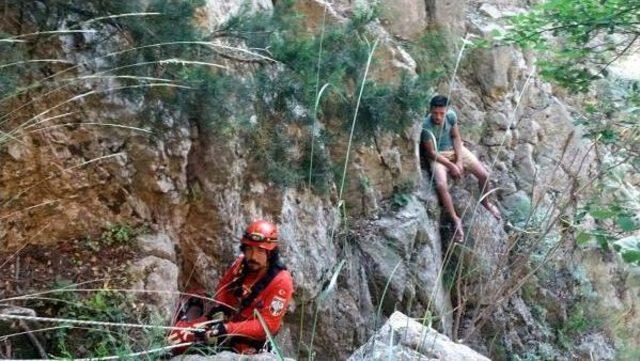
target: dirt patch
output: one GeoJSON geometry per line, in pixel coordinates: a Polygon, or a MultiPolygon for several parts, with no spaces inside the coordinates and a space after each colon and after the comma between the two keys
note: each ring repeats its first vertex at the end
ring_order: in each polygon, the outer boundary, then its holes
{"type": "Polygon", "coordinates": [[[83,284],[78,288],[118,288],[124,286],[128,283],[126,270],[136,257],[135,249],[128,245],[121,245],[96,249],[88,244],[86,240],[73,240],[61,242],[51,247],[31,244],[27,245],[15,252],[0,252],[0,260],[4,260],[0,265],[0,297],[7,298],[34,292],[50,290],[58,285],[83,284]]]}
{"type": "MultiPolygon", "coordinates": [[[[129,244],[103,247],[98,248],[86,239],[59,242],[56,246],[27,245],[15,252],[0,251],[0,305],[14,305],[33,309],[39,317],[55,317],[110,321],[124,321],[126,317],[134,312],[134,304],[132,296],[115,292],[89,290],[106,288],[117,289],[129,288],[131,282],[127,269],[136,258],[137,253],[135,248],[129,244]],[[88,290],[78,292],[49,292],[60,287],[88,290]],[[34,295],[28,299],[14,300],[10,298],[27,295],[34,295]]],[[[93,347],[103,342],[105,331],[89,333],[83,328],[61,328],[63,324],[40,323],[27,321],[28,326],[33,330],[59,327],[50,331],[36,333],[37,338],[47,353],[58,355],[73,356],[79,355],[91,356],[90,348],[83,350],[78,349],[84,343],[93,347]]],[[[23,336],[10,336],[16,333],[25,331],[19,323],[0,322],[0,357],[29,357],[40,356],[35,353],[34,343],[23,336]]]]}

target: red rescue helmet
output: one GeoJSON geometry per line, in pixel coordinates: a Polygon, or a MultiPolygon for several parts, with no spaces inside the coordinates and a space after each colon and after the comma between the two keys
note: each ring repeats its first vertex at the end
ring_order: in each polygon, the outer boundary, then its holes
{"type": "Polygon", "coordinates": [[[257,247],[268,250],[272,250],[278,247],[278,232],[275,225],[265,220],[258,220],[251,223],[247,228],[240,242],[244,245],[257,247]]]}

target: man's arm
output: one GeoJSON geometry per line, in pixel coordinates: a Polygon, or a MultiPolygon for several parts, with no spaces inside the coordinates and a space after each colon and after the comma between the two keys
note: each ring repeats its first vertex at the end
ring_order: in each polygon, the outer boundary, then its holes
{"type": "Polygon", "coordinates": [[[457,123],[453,125],[451,132],[452,137],[455,156],[455,164],[458,168],[461,174],[463,172],[462,151],[463,146],[462,141],[457,123]]]}
{"type": "Polygon", "coordinates": [[[460,171],[456,165],[450,161],[445,157],[436,152],[435,148],[433,145],[433,141],[427,139],[421,142],[422,146],[426,153],[427,158],[433,161],[436,161],[446,166],[454,177],[458,177],[460,175],[460,171]]]}

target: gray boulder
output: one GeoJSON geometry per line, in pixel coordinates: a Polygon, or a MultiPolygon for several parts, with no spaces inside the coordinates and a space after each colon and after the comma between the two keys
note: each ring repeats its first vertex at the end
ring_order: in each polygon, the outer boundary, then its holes
{"type": "Polygon", "coordinates": [[[421,359],[425,360],[470,361],[486,361],[491,360],[464,345],[452,342],[449,338],[439,333],[430,327],[425,326],[396,310],[390,317],[383,327],[364,345],[355,352],[348,360],[353,361],[385,360],[389,359],[398,360],[410,360],[421,359]]]}
{"type": "Polygon", "coordinates": [[[138,236],[136,239],[137,244],[143,254],[151,255],[174,262],[175,264],[176,256],[174,246],[170,238],[165,234],[159,233],[157,234],[147,234],[138,236]]]}
{"type": "Polygon", "coordinates": [[[141,294],[140,298],[151,313],[161,315],[165,318],[170,317],[177,300],[178,282],[178,267],[170,261],[153,256],[148,256],[132,264],[130,272],[137,280],[132,289],[143,290],[148,291],[141,294]]]}

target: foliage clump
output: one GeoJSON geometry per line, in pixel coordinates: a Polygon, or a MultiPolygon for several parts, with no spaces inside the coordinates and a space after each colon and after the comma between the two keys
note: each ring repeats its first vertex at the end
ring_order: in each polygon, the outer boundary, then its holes
{"type": "Polygon", "coordinates": [[[604,250],[615,249],[627,263],[640,264],[640,240],[635,234],[640,228],[640,188],[636,178],[640,167],[639,145],[640,135],[640,124],[636,121],[640,104],[640,95],[637,81],[611,80],[600,82],[599,86],[610,102],[587,102],[584,113],[576,118],[575,123],[581,126],[586,132],[585,136],[597,144],[600,150],[596,155],[598,176],[593,182],[593,191],[585,203],[578,209],[574,218],[579,232],[576,236],[576,242],[581,245],[594,241],[604,250]]]}
{"type": "Polygon", "coordinates": [[[631,51],[640,34],[638,19],[640,12],[640,1],[634,0],[552,0],[538,4],[530,12],[512,17],[511,22],[512,27],[506,39],[524,47],[530,47],[542,53],[544,57],[538,64],[542,75],[573,91],[587,91],[593,81],[607,75],[609,66],[616,60],[631,51]]]}
{"type": "MultiPolygon", "coordinates": [[[[73,2],[55,0],[42,5],[12,3],[8,8],[31,15],[32,29],[42,32],[56,30],[63,24],[68,29],[97,31],[91,35],[79,34],[60,35],[80,53],[92,59],[78,66],[90,69],[101,77],[120,76],[118,93],[127,95],[139,108],[140,122],[131,125],[153,129],[156,136],[163,137],[163,132],[171,132],[172,123],[193,124],[218,136],[239,136],[254,144],[261,144],[261,137],[268,135],[268,142],[249,153],[254,162],[266,165],[266,178],[281,186],[298,186],[309,182],[309,171],[313,188],[320,193],[326,191],[333,177],[330,161],[331,143],[316,148],[316,142],[335,142],[349,129],[355,109],[357,93],[375,36],[369,29],[369,24],[377,18],[376,8],[355,11],[352,18],[345,24],[327,22],[323,30],[308,31],[304,17],[297,12],[292,1],[278,1],[271,12],[241,11],[211,34],[194,23],[194,14],[205,1],[181,1],[153,0],[145,4],[138,2],[73,2]],[[322,153],[305,155],[301,152],[310,148],[302,143],[311,144],[322,153]],[[319,88],[325,84],[329,85],[314,111],[319,88]],[[288,130],[292,125],[304,130],[294,137],[288,130]],[[317,121],[331,125],[312,132],[317,121]],[[115,14],[144,14],[150,15],[110,17],[115,14]],[[121,49],[113,53],[113,46],[121,49]],[[298,151],[288,151],[297,146],[298,151]]],[[[394,84],[387,84],[370,79],[366,81],[356,124],[356,137],[360,142],[369,141],[377,130],[401,131],[416,120],[424,107],[429,88],[442,73],[421,70],[418,77],[401,74],[394,84]]],[[[32,76],[19,78],[1,68],[2,94],[7,95],[26,89],[37,71],[55,71],[50,64],[33,64],[32,76]]],[[[0,44],[6,51],[1,54],[3,62],[24,58],[17,50],[28,50],[32,43],[0,44]]],[[[420,65],[439,60],[429,59],[420,65]]],[[[38,39],[51,37],[39,34],[38,39]]]]}
{"type": "MultiPolygon", "coordinates": [[[[55,291],[48,297],[31,299],[27,305],[39,311],[40,315],[62,319],[66,319],[95,322],[95,324],[80,325],[63,323],[53,332],[45,333],[45,341],[50,346],[46,349],[52,356],[70,359],[85,357],[110,357],[117,356],[125,358],[132,353],[163,346],[164,342],[164,333],[160,330],[151,327],[155,323],[149,315],[143,315],[140,311],[136,312],[135,298],[130,294],[105,289],[91,292],[85,292],[75,287],[67,281],[60,281],[54,287],[55,291]],[[100,321],[111,324],[148,324],[151,326],[144,330],[105,325],[99,325],[100,321]]],[[[149,354],[148,358],[155,359],[162,354],[149,354]]]]}
{"type": "MultiPolygon", "coordinates": [[[[276,60],[280,65],[275,71],[272,67],[261,67],[253,77],[256,94],[253,106],[264,114],[273,114],[279,120],[265,119],[260,120],[272,125],[259,125],[261,132],[270,132],[272,148],[259,148],[255,155],[271,169],[268,173],[277,176],[277,183],[287,187],[307,182],[308,167],[313,156],[312,183],[316,191],[325,192],[333,176],[328,163],[331,143],[349,130],[356,103],[357,89],[362,80],[372,42],[365,26],[375,18],[370,14],[357,14],[346,24],[327,24],[324,33],[312,33],[303,27],[303,18],[290,8],[289,1],[276,6],[272,14],[256,13],[250,15],[242,14],[229,21],[224,31],[243,38],[250,49],[268,49],[270,57],[276,60]],[[301,140],[307,144],[317,142],[319,138],[329,147],[320,152],[295,158],[285,156],[284,149],[291,146],[291,140],[278,139],[287,133],[282,128],[288,124],[311,130],[317,120],[332,126],[323,129],[318,136],[313,136],[311,131],[301,140]],[[326,84],[328,88],[321,98],[317,99],[319,89],[326,84]],[[312,114],[317,100],[318,104],[317,114],[312,114]]],[[[430,86],[437,77],[432,73],[424,73],[428,76],[411,77],[407,74],[401,75],[396,85],[384,84],[369,79],[365,85],[356,123],[356,138],[360,141],[369,141],[377,130],[399,131],[409,126],[423,109],[430,86]]],[[[300,146],[307,151],[309,146],[300,146]]],[[[255,132],[250,137],[257,137],[255,132]]]]}

